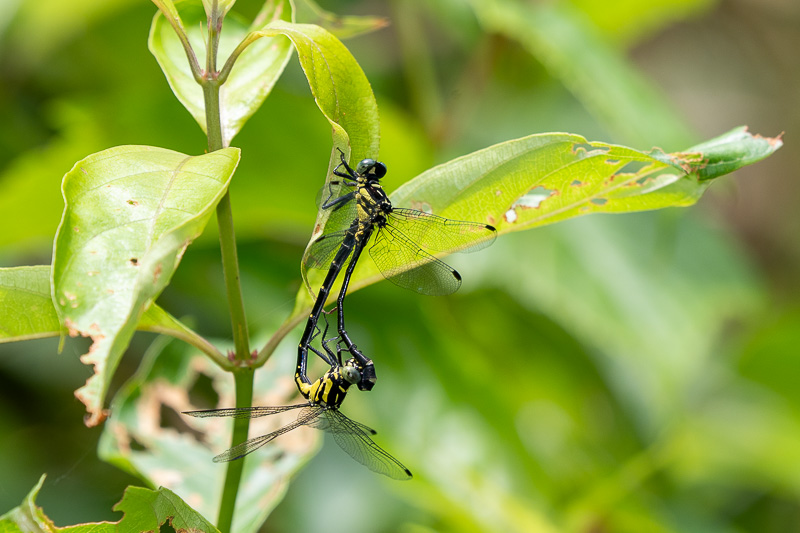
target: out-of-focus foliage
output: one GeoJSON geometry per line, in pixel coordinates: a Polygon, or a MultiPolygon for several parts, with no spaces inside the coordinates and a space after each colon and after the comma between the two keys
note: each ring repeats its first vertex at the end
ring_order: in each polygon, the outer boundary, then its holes
{"type": "MultiPolygon", "coordinates": [[[[790,532],[800,520],[797,441],[800,437],[800,397],[796,393],[799,241],[795,152],[785,148],[770,160],[737,173],[730,184],[711,188],[711,197],[690,210],[619,216],[597,215],[502,238],[487,252],[452,260],[466,280],[460,294],[439,300],[416,296],[382,282],[352,295],[347,307],[351,333],[376,362],[379,382],[370,394],[353,393],[345,406],[348,415],[379,430],[378,441],[412,469],[416,479],[401,486],[373,475],[331,445],[306,465],[270,517],[269,531],[649,531],[790,532]],[[328,518],[354,500],[362,502],[357,521],[339,526],[328,518]],[[336,475],[350,480],[333,495],[328,481],[336,475]]],[[[381,158],[390,167],[384,186],[390,191],[439,162],[532,132],[563,131],[640,148],[680,149],[743,124],[765,135],[796,131],[800,77],[798,8],[791,0],[664,1],[653,4],[571,2],[545,3],[571,31],[554,35],[584,40],[538,49],[475,8],[479,1],[322,2],[329,11],[385,16],[391,26],[347,42],[376,92],[382,121],[381,158]],[[651,117],[653,97],[670,120],[651,117]],[[620,122],[617,108],[637,122],[620,122]]],[[[147,2],[70,2],[69,10],[51,2],[11,2],[1,7],[0,162],[0,267],[48,263],[61,211],[60,179],[78,159],[117,144],[147,144],[195,154],[207,145],[192,117],[177,103],[145,43],[155,8],[147,2]]],[[[235,139],[243,157],[231,186],[248,317],[255,335],[269,336],[290,312],[300,284],[299,261],[314,224],[314,201],[330,159],[330,125],[320,114],[295,61],[235,139]]],[[[68,339],[60,356],[56,338],[0,346],[0,512],[19,506],[44,470],[50,475],[36,500],[57,525],[122,518],[110,509],[138,479],[96,460],[97,432],[79,424],[83,411],[71,392],[89,376],[76,357],[88,349],[83,339],[68,339]]],[[[209,336],[230,337],[213,223],[189,249],[158,304],[209,336]]],[[[153,335],[137,334],[118,372],[131,377],[153,335]]],[[[150,419],[194,446],[196,436],[165,416],[150,419]]],[[[232,9],[250,18],[261,2],[238,0],[232,9]]],[[[275,356],[277,375],[292,375],[291,357],[275,356]]],[[[512,10],[530,10],[537,2],[491,2],[512,10]]],[[[528,37],[556,30],[536,19],[528,37]]],[[[291,353],[297,331],[277,353],[291,353]]],[[[148,445],[131,439],[132,452],[148,445]]]]}

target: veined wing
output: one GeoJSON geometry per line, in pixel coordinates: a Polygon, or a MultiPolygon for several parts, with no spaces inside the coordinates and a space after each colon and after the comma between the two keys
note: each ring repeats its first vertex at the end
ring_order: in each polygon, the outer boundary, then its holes
{"type": "Polygon", "coordinates": [[[433,295],[446,295],[457,291],[461,284],[461,278],[457,271],[445,263],[426,252],[393,226],[387,225],[378,230],[374,243],[370,248],[370,255],[385,278],[400,286],[422,294],[433,295]]]}
{"type": "Polygon", "coordinates": [[[413,209],[397,208],[387,215],[388,224],[405,235],[410,240],[423,248],[440,252],[472,252],[485,248],[494,242],[497,233],[494,227],[483,223],[452,220],[413,209]]]}
{"type": "Polygon", "coordinates": [[[293,407],[305,407],[295,421],[266,435],[250,439],[229,449],[213,458],[213,462],[227,462],[239,459],[251,453],[281,435],[299,427],[305,425],[312,425],[315,419],[321,415],[324,411],[320,408],[304,405],[290,406],[293,407]]]}
{"type": "MultiPolygon", "coordinates": [[[[328,431],[330,430],[330,424],[327,416],[323,417],[320,417],[316,419],[308,425],[317,429],[328,431]]],[[[347,418],[351,423],[355,425],[367,434],[372,435],[377,434],[377,431],[365,425],[354,420],[347,418]]]]}
{"type": "Polygon", "coordinates": [[[397,480],[404,480],[411,479],[412,475],[408,469],[395,458],[376,444],[364,430],[362,425],[353,421],[336,409],[329,409],[324,411],[327,424],[326,428],[333,436],[338,445],[354,459],[367,467],[371,470],[397,480]]]}
{"type": "Polygon", "coordinates": [[[284,406],[270,406],[216,409],[188,411],[182,413],[198,418],[219,417],[246,418],[256,418],[284,412],[291,410],[308,406],[310,404],[300,404],[284,406]]]}
{"type": "Polygon", "coordinates": [[[347,230],[328,233],[322,235],[309,246],[304,255],[303,260],[304,266],[308,269],[312,268],[322,270],[327,270],[330,266],[345,237],[347,230]]]}

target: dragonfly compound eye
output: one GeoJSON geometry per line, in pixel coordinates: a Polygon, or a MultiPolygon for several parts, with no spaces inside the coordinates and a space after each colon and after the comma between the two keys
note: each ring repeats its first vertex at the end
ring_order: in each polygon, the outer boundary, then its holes
{"type": "Polygon", "coordinates": [[[387,170],[384,164],[373,159],[364,159],[357,164],[356,173],[360,175],[366,175],[372,178],[379,179],[385,176],[387,170]]]}
{"type": "Polygon", "coordinates": [[[345,380],[350,384],[354,384],[360,381],[361,375],[359,371],[355,368],[351,366],[344,366],[342,369],[342,373],[345,380]]]}

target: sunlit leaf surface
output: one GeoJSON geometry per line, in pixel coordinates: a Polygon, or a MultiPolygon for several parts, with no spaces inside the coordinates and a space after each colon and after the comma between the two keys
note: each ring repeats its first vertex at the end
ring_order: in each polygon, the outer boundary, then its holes
{"type": "MultiPolygon", "coordinates": [[[[389,196],[394,206],[411,208],[457,220],[475,221],[493,225],[501,234],[545,225],[592,213],[625,213],[694,204],[713,179],[766,157],[782,146],[782,140],[753,136],[741,127],[683,152],[666,154],[658,150],[644,152],[626,147],[597,142],[588,142],[584,137],[568,134],[540,134],[498,144],[432,168],[401,186],[389,196]]],[[[350,283],[353,290],[382,279],[375,264],[369,260],[360,260],[350,283]]],[[[321,283],[322,271],[311,281],[312,286],[321,283]]],[[[297,302],[309,301],[301,288],[297,302]]],[[[304,314],[306,310],[299,305],[294,314],[304,314]]]]}
{"type": "Polygon", "coordinates": [[[109,381],[142,313],[168,283],[187,245],[201,233],[225,191],[239,159],[239,150],[231,148],[196,157],[158,148],[139,146],[122,146],[94,154],[81,161],[65,176],[62,188],[66,205],[54,247],[53,296],[59,318],[72,335],[91,336],[94,342],[89,353],[82,358],[83,363],[94,365],[94,374],[76,394],[86,405],[90,415],[86,424],[95,425],[105,417],[102,408],[109,381]]]}
{"type": "MultiPolygon", "coordinates": [[[[51,267],[46,265],[0,269],[0,343],[55,336],[67,333],[67,329],[62,326],[52,300],[51,291],[51,267]]],[[[151,304],[144,313],[138,323],[137,329],[157,332],[179,337],[187,331],[187,327],[155,304],[151,304]]]]}
{"type": "Polygon", "coordinates": [[[161,526],[168,524],[177,532],[188,532],[219,533],[216,528],[179,497],[168,489],[162,487],[157,490],[131,486],[127,488],[122,500],[114,506],[114,510],[125,512],[123,519],[119,522],[117,531],[124,532],[130,532],[159,531],[161,526]]]}

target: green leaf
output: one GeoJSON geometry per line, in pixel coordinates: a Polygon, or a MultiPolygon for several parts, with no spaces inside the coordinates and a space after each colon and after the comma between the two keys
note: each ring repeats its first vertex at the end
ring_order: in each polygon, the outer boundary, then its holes
{"type": "MultiPolygon", "coordinates": [[[[61,324],[52,300],[51,289],[51,266],[26,266],[0,269],[0,343],[20,341],[66,334],[67,330],[61,324]]],[[[199,348],[219,361],[225,358],[207,341],[157,305],[152,303],[142,316],[137,326],[137,330],[166,334],[183,340],[199,348]]]]}
{"type": "MultiPolygon", "coordinates": [[[[768,139],[752,135],[740,128],[684,152],[665,154],[659,150],[647,153],[622,146],[587,141],[582,136],[558,133],[535,135],[498,144],[453,160],[428,170],[397,189],[390,197],[395,206],[409,207],[453,219],[484,222],[495,226],[500,234],[528,229],[591,213],[626,213],[676,206],[687,206],[696,202],[713,178],[769,156],[783,144],[779,139],[768,139]]],[[[373,261],[360,261],[352,277],[351,286],[354,290],[382,279],[373,261]]],[[[301,287],[293,317],[305,314],[309,301],[305,289],[301,287]]],[[[318,285],[325,273],[315,272],[311,285],[318,285]]]]}
{"type": "Polygon", "coordinates": [[[176,532],[199,532],[208,533],[219,532],[216,528],[169,489],[163,488],[155,490],[132,486],[127,488],[121,501],[114,506],[113,510],[125,512],[124,516],[117,526],[117,531],[136,533],[146,531],[158,531],[160,527],[168,522],[176,532]]]}
{"type": "Polygon", "coordinates": [[[62,528],[56,527],[53,523],[36,504],[35,500],[44,483],[46,476],[42,475],[37,484],[26,497],[21,505],[0,516],[0,533],[27,533],[50,532],[75,533],[113,533],[117,531],[116,524],[108,522],[81,524],[76,526],[62,528]]]}
{"type": "Polygon", "coordinates": [[[72,334],[90,335],[95,343],[81,361],[93,365],[95,373],[76,394],[86,405],[89,412],[88,425],[97,425],[104,417],[102,407],[108,384],[142,314],[168,283],[189,243],[201,233],[228,185],[239,160],[239,150],[231,148],[195,157],[164,149],[142,146],[121,146],[92,155],[79,162],[65,177],[62,188],[66,206],[55,242],[53,270],[53,298],[60,320],[72,334]]]}
{"type": "MultiPolygon", "coordinates": [[[[299,59],[317,105],[333,128],[334,147],[345,149],[349,147],[358,159],[378,156],[380,135],[377,105],[368,80],[350,52],[333,34],[318,26],[307,24],[294,24],[281,21],[274,21],[261,31],[254,32],[253,38],[285,35],[292,41],[298,52],[299,59]]],[[[338,154],[334,149],[332,163],[338,160],[338,154]]]]}
{"type": "MultiPolygon", "coordinates": [[[[258,109],[270,92],[283,71],[291,55],[291,44],[283,37],[270,37],[251,44],[239,55],[226,81],[220,88],[220,110],[222,121],[223,142],[226,147],[252,114],[258,109]]],[[[205,133],[206,123],[203,90],[196,80],[188,63],[183,45],[167,19],[160,13],[154,17],[148,42],[149,48],[161,67],[174,94],[192,115],[205,133]]],[[[220,38],[218,56],[220,65],[226,60],[250,31],[258,29],[274,20],[291,19],[292,14],[289,0],[279,0],[274,2],[268,2],[257,20],[258,28],[249,27],[234,16],[226,17],[220,38]]],[[[182,14],[188,28],[186,33],[193,50],[205,50],[206,32],[205,14],[194,6],[182,6],[182,14]]]]}
{"type": "MultiPolygon", "coordinates": [[[[318,107],[332,126],[334,149],[331,154],[325,188],[333,177],[332,171],[339,161],[339,148],[347,155],[356,154],[351,158],[355,160],[378,156],[380,137],[380,126],[377,105],[368,80],[353,56],[335,36],[319,26],[304,24],[294,24],[276,21],[260,32],[254,32],[253,37],[282,34],[290,38],[296,47],[301,64],[318,107]]],[[[323,232],[331,212],[325,210],[319,210],[311,241],[323,232]]],[[[309,294],[304,294],[296,305],[304,306],[309,300],[309,294]]],[[[340,185],[329,187],[335,195],[340,185]]]]}
{"type": "MultiPolygon", "coordinates": [[[[110,415],[104,426],[98,449],[100,458],[156,486],[165,486],[187,499],[203,516],[216,516],[220,503],[226,466],[212,462],[213,456],[230,447],[231,419],[199,419],[181,415],[182,411],[235,405],[235,393],[231,376],[187,345],[160,338],[151,345],[136,373],[119,391],[112,402],[110,415]]],[[[321,438],[320,432],[301,428],[281,437],[248,457],[244,466],[242,488],[237,499],[234,529],[238,531],[256,531],[284,495],[290,479],[317,449],[321,438]]],[[[302,402],[288,369],[293,367],[295,354],[292,346],[283,346],[255,376],[254,405],[283,405],[302,402]]],[[[293,419],[268,416],[251,422],[251,436],[266,433],[293,419]]]]}
{"type": "Polygon", "coordinates": [[[67,332],[60,322],[52,301],[50,282],[50,266],[26,266],[0,269],[0,342],[9,342],[55,336],[67,332]]]}
{"type": "Polygon", "coordinates": [[[193,532],[216,533],[217,529],[169,489],[161,488],[154,490],[132,486],[127,488],[122,500],[114,506],[113,510],[125,512],[123,518],[117,523],[108,522],[90,523],[61,528],[56,526],[34,502],[47,476],[42,475],[38,483],[31,491],[20,506],[0,516],[0,533],[99,533],[159,531],[160,527],[168,522],[176,532],[193,532]]]}

